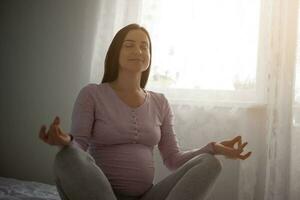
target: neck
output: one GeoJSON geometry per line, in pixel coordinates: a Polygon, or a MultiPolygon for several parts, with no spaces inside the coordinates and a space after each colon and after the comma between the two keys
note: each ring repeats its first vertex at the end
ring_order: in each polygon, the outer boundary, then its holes
{"type": "Polygon", "coordinates": [[[139,92],[141,89],[140,85],[141,75],[140,73],[136,74],[132,74],[119,73],[119,75],[117,79],[110,84],[117,90],[122,92],[131,93],[139,92]]]}

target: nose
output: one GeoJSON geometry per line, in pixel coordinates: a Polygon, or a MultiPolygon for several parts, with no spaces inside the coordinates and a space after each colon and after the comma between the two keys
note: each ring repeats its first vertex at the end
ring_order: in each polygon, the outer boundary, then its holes
{"type": "Polygon", "coordinates": [[[141,48],[137,46],[136,48],[135,46],[134,53],[138,54],[142,54],[142,49],[141,48]]]}

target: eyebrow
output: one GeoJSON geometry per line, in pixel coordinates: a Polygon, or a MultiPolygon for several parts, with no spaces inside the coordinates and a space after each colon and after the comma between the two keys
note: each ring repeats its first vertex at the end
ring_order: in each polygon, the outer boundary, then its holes
{"type": "MultiPolygon", "coordinates": [[[[127,39],[128,40],[124,40],[124,42],[137,42],[135,40],[127,39]]],[[[145,41],[140,42],[142,43],[149,44],[145,41]]]]}

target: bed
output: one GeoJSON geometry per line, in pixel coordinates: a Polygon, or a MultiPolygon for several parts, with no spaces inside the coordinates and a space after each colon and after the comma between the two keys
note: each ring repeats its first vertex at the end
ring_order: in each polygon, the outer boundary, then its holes
{"type": "Polygon", "coordinates": [[[57,191],[55,185],[51,185],[37,182],[19,180],[17,179],[0,177],[0,200],[61,200],[57,191]]]}

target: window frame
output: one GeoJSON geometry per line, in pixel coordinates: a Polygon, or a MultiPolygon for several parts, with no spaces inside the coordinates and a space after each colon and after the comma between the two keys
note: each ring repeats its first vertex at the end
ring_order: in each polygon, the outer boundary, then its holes
{"type": "MultiPolygon", "coordinates": [[[[257,62],[256,69],[256,85],[254,90],[215,90],[193,89],[184,89],[165,87],[164,88],[151,86],[151,82],[149,85],[150,77],[147,84],[146,89],[162,93],[167,97],[171,104],[184,104],[207,105],[217,105],[229,107],[235,106],[244,107],[257,107],[266,106],[267,102],[267,95],[268,87],[267,89],[268,71],[266,64],[262,61],[263,57],[259,54],[264,54],[266,49],[264,49],[265,43],[263,39],[266,26],[265,28],[264,24],[260,22],[265,20],[266,14],[265,7],[262,6],[264,0],[261,0],[258,32],[258,41],[257,54],[258,54],[256,62],[257,62]]],[[[141,13],[138,20],[141,21],[141,13]]],[[[141,10],[143,5],[141,3],[141,10]]],[[[150,74],[151,77],[151,71],[150,74]]]]}

